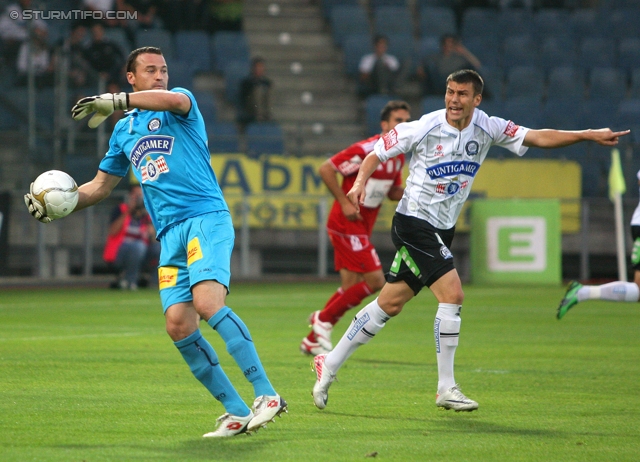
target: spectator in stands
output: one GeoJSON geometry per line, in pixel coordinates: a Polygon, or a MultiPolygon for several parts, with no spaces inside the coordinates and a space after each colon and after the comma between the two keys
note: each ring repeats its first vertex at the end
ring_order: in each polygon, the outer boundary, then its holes
{"type": "MultiPolygon", "coordinates": [[[[118,4],[122,2],[122,0],[82,0],[82,6],[84,10],[90,11],[101,12],[102,14],[102,19],[107,27],[114,27],[127,25],[120,20],[112,16],[109,20],[106,17],[108,11],[116,11],[118,9],[118,4]]],[[[94,23],[96,19],[88,17],[84,24],[89,28],[94,23]]]]}
{"type": "Polygon", "coordinates": [[[208,32],[213,34],[218,31],[242,31],[243,3],[241,0],[207,0],[209,15],[209,23],[208,32]]]}
{"type": "Polygon", "coordinates": [[[87,30],[85,26],[81,25],[77,25],[72,30],[68,37],[64,41],[63,46],[66,50],[69,56],[69,68],[68,75],[70,87],[79,88],[95,84],[95,72],[86,57],[86,44],[87,30]]]}
{"type": "Polygon", "coordinates": [[[400,70],[400,63],[396,57],[387,53],[389,41],[386,36],[378,35],[373,40],[374,52],[363,56],[359,62],[360,82],[359,94],[364,98],[372,94],[392,94],[395,90],[396,80],[400,70]]]}
{"type": "Polygon", "coordinates": [[[92,37],[92,41],[85,53],[85,57],[95,71],[101,74],[105,79],[107,84],[121,81],[120,77],[125,61],[124,55],[118,46],[105,38],[105,30],[103,24],[99,22],[95,22],[91,27],[92,37]]]}
{"type": "Polygon", "coordinates": [[[18,73],[16,85],[26,85],[28,80],[29,64],[29,54],[30,54],[35,76],[35,83],[37,87],[48,87],[53,86],[54,80],[54,60],[50,49],[47,42],[47,29],[38,25],[33,31],[31,40],[24,41],[21,45],[19,51],[16,64],[16,68],[18,73]]]}
{"type": "Polygon", "coordinates": [[[260,57],[252,58],[250,74],[240,82],[240,105],[238,117],[239,124],[243,127],[247,124],[255,122],[263,122],[271,120],[271,107],[270,102],[272,83],[270,79],[266,76],[266,67],[264,59],[260,57]]]}
{"type": "Polygon", "coordinates": [[[422,84],[423,94],[428,95],[444,95],[444,90],[441,83],[446,80],[449,75],[458,70],[469,69],[480,71],[481,67],[481,63],[478,58],[474,55],[465,47],[457,36],[452,34],[444,34],[440,40],[440,53],[425,57],[417,68],[417,75],[422,84]]]}
{"type": "Polygon", "coordinates": [[[145,265],[146,259],[155,253],[152,249],[150,242],[155,242],[155,231],[144,205],[141,186],[135,185],[130,188],[126,202],[122,203],[114,209],[111,217],[107,239],[103,255],[103,259],[118,270],[118,281],[111,287],[123,289],[137,290],[141,271],[145,265]]]}
{"type": "Polygon", "coordinates": [[[136,13],[136,20],[132,22],[136,28],[146,29],[161,28],[162,26],[162,22],[158,15],[158,1],[154,0],[118,0],[118,10],[123,11],[128,11],[132,13],[136,13]]]}
{"type": "MultiPolygon", "coordinates": [[[[26,21],[22,19],[22,11],[31,8],[31,0],[19,0],[19,2],[7,5],[3,13],[0,17],[0,39],[2,42],[2,51],[4,64],[11,68],[16,67],[16,60],[22,43],[26,41],[29,36],[29,25],[26,21]]],[[[33,28],[42,28],[46,29],[46,23],[41,19],[34,19],[30,21],[33,28]]]]}

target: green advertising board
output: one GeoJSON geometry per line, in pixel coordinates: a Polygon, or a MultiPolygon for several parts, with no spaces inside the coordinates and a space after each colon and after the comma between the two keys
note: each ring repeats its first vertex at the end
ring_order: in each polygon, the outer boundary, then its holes
{"type": "Polygon", "coordinates": [[[509,283],[538,284],[542,283],[557,284],[561,282],[561,253],[560,202],[555,199],[527,200],[522,199],[474,200],[471,209],[471,275],[473,283],[509,283]]]}

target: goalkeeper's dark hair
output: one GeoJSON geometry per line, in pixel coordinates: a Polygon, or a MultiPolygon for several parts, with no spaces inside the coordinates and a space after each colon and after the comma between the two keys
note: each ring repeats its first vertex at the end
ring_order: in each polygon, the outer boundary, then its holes
{"type": "Polygon", "coordinates": [[[398,100],[392,100],[387,103],[383,108],[380,113],[380,120],[388,122],[390,120],[392,112],[398,110],[403,109],[410,113],[411,111],[410,105],[404,101],[398,100]]]}
{"type": "Polygon", "coordinates": [[[139,55],[148,53],[153,54],[161,55],[163,54],[160,48],[156,47],[152,47],[148,46],[149,47],[143,47],[133,50],[129,55],[127,59],[126,66],[126,72],[130,72],[135,73],[136,64],[136,60],[139,55]]]}
{"type": "Polygon", "coordinates": [[[484,82],[481,76],[474,70],[466,69],[456,71],[449,75],[446,81],[447,85],[451,81],[460,84],[471,83],[473,87],[474,91],[474,95],[482,94],[484,86],[484,82]]]}

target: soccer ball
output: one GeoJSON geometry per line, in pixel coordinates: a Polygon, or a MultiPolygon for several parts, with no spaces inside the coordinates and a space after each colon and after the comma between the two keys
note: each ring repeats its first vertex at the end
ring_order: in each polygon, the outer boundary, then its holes
{"type": "Polygon", "coordinates": [[[66,173],[58,170],[50,170],[39,175],[33,183],[31,192],[34,198],[44,205],[46,210],[46,214],[52,219],[56,219],[64,217],[71,213],[76,206],[79,198],[78,187],[74,179],[66,173]]]}

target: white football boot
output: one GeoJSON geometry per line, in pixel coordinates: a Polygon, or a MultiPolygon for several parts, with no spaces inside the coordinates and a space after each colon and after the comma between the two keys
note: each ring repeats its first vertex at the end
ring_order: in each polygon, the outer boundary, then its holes
{"type": "Polygon", "coordinates": [[[321,354],[328,353],[328,351],[323,348],[319,343],[309,341],[307,337],[304,337],[300,345],[300,350],[302,354],[314,356],[321,354]]]}
{"type": "Polygon", "coordinates": [[[227,413],[224,414],[216,420],[218,426],[215,431],[204,434],[203,437],[206,438],[229,437],[246,432],[250,421],[254,418],[253,412],[250,412],[248,416],[241,417],[227,413]]]}
{"type": "Polygon", "coordinates": [[[317,380],[313,388],[312,394],[315,406],[320,409],[324,409],[328,401],[328,390],[332,383],[337,377],[324,365],[326,354],[322,354],[315,357],[312,364],[312,369],[315,370],[317,376],[317,380]]]}
{"type": "Polygon", "coordinates": [[[463,411],[467,411],[469,412],[478,409],[478,403],[466,397],[461,391],[458,384],[448,389],[442,394],[436,394],[436,405],[447,410],[452,409],[458,412],[463,411]]]}
{"type": "Polygon", "coordinates": [[[252,412],[254,416],[249,423],[247,429],[249,431],[256,431],[262,427],[266,427],[268,422],[274,422],[274,418],[281,415],[282,412],[288,413],[287,402],[278,395],[273,396],[263,395],[256,398],[252,408],[252,412]]]}
{"type": "Polygon", "coordinates": [[[316,338],[319,345],[327,351],[331,351],[333,348],[331,341],[331,336],[333,325],[328,322],[324,322],[319,319],[319,315],[320,311],[316,311],[312,313],[309,319],[310,324],[313,331],[316,335],[316,338]]]}

